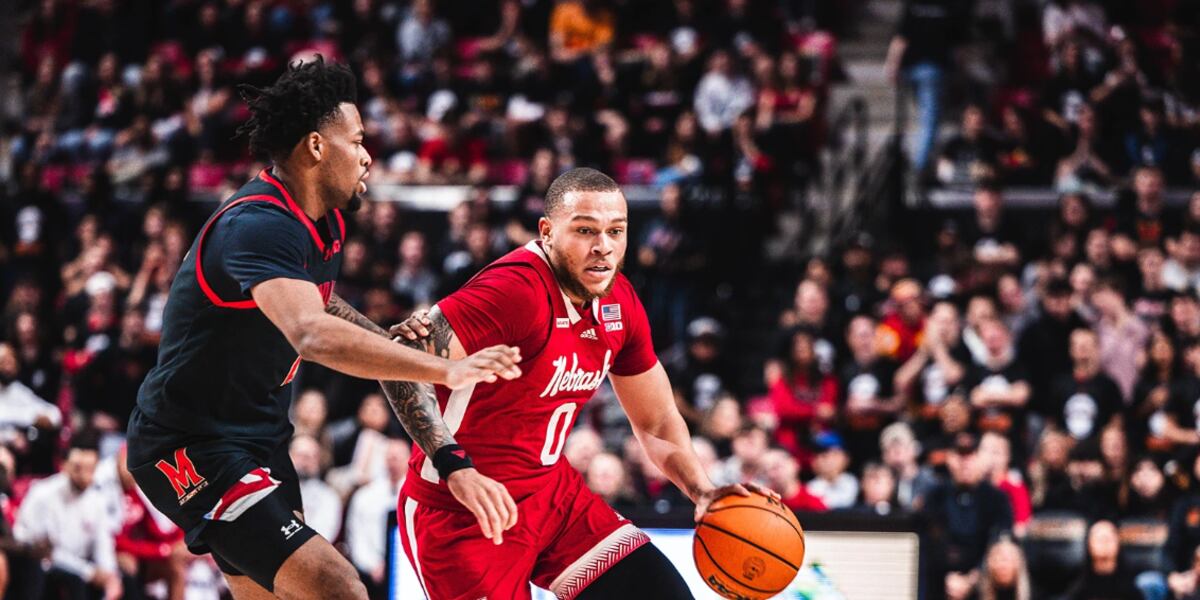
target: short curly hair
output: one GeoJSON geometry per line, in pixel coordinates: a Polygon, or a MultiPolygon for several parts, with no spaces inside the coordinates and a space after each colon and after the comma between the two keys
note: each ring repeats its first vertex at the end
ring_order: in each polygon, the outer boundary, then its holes
{"type": "Polygon", "coordinates": [[[259,88],[246,84],[239,85],[238,90],[253,115],[237,131],[238,136],[247,135],[251,152],[260,157],[276,160],[286,157],[304,136],[337,117],[340,103],[357,103],[356,77],[346,65],[325,62],[319,53],[312,61],[290,63],[284,73],[269,87],[259,88]]]}

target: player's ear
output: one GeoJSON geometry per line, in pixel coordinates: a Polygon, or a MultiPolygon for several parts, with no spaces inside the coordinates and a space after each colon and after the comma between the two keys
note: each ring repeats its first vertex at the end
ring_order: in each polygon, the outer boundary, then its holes
{"type": "Polygon", "coordinates": [[[319,132],[314,131],[307,134],[304,140],[306,153],[316,162],[321,160],[326,149],[326,142],[323,137],[319,132]]]}
{"type": "Polygon", "coordinates": [[[539,218],[538,225],[539,234],[543,242],[549,241],[550,236],[552,229],[552,224],[548,217],[542,216],[544,217],[539,218]]]}

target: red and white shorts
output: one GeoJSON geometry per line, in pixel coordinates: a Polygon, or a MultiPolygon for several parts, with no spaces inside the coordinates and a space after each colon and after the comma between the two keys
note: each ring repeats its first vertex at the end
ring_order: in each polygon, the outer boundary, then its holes
{"type": "Polygon", "coordinates": [[[572,469],[556,469],[560,476],[534,494],[518,502],[518,523],[503,534],[503,543],[498,546],[484,536],[476,518],[470,512],[435,508],[421,503],[403,493],[399,496],[398,517],[403,548],[430,600],[521,600],[530,598],[530,582],[555,594],[558,598],[572,599],[601,574],[632,551],[649,541],[649,537],[587,488],[581,476],[572,469]]]}

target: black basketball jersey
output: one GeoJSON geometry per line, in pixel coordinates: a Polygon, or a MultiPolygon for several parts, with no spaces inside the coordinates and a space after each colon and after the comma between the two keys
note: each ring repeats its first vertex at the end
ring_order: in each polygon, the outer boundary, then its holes
{"type": "MultiPolygon", "coordinates": [[[[210,217],[194,241],[173,282],[167,299],[158,361],[139,389],[137,410],[155,424],[180,433],[180,445],[194,439],[221,438],[266,450],[292,435],[288,414],[291,398],[289,384],[299,365],[299,356],[282,333],[257,307],[249,292],[257,283],[282,277],[315,283],[327,303],[340,267],[345,228],[341,211],[335,210],[314,222],[300,209],[282,183],[265,170],[239,190],[210,217]]],[[[157,450],[138,443],[138,426],[130,425],[130,456],[157,450]]]]}

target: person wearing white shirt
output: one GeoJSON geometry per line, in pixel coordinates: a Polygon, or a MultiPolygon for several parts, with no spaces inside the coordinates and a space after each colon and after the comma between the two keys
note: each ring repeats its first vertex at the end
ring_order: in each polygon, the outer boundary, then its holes
{"type": "Polygon", "coordinates": [[[697,86],[694,99],[694,107],[697,119],[704,130],[711,134],[717,134],[730,128],[741,114],[753,106],[755,98],[754,88],[746,78],[733,74],[731,59],[726,51],[717,51],[710,60],[708,72],[702,77],[697,86]]]}
{"type": "Polygon", "coordinates": [[[294,437],[289,448],[289,454],[297,472],[303,507],[305,523],[331,542],[335,541],[340,531],[343,506],[341,498],[334,489],[320,478],[320,464],[321,448],[319,443],[312,435],[302,434],[294,437]]]}
{"type": "Polygon", "coordinates": [[[386,575],[387,525],[389,513],[395,510],[399,491],[407,473],[410,448],[408,441],[394,438],[388,441],[386,452],[387,477],[375,479],[358,489],[349,500],[345,536],[348,545],[351,561],[363,576],[364,582],[373,593],[381,588],[386,575]]]}
{"type": "Polygon", "coordinates": [[[13,535],[18,541],[31,544],[48,544],[51,550],[46,584],[58,590],[58,597],[85,599],[88,594],[87,586],[102,589],[106,600],[115,600],[123,596],[123,586],[117,567],[114,536],[108,517],[102,495],[92,484],[99,456],[95,436],[78,434],[72,439],[67,456],[59,473],[32,484],[18,512],[13,535]]]}
{"type": "Polygon", "coordinates": [[[56,429],[62,425],[62,413],[57,406],[37,396],[35,392],[16,378],[19,368],[15,352],[9,343],[0,343],[0,442],[14,442],[19,436],[24,442],[24,431],[35,426],[45,429],[56,429]]]}

